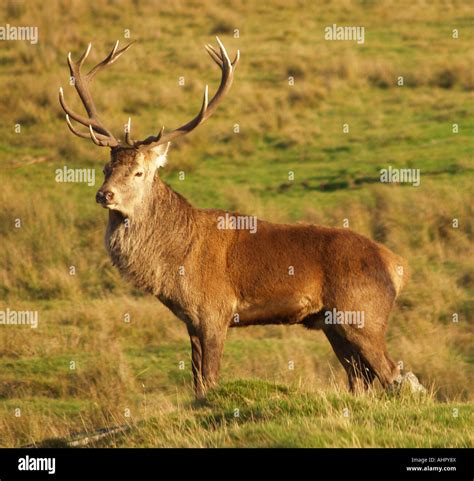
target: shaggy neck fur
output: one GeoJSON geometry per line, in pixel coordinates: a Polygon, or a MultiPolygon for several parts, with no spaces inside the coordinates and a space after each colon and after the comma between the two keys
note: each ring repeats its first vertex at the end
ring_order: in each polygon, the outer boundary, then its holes
{"type": "Polygon", "coordinates": [[[156,176],[141,208],[134,215],[127,219],[121,214],[115,211],[109,211],[109,220],[105,239],[107,248],[114,264],[125,278],[129,280],[137,287],[145,290],[155,295],[167,295],[166,289],[171,287],[179,274],[179,267],[182,266],[195,237],[195,209],[188,201],[156,176]]]}

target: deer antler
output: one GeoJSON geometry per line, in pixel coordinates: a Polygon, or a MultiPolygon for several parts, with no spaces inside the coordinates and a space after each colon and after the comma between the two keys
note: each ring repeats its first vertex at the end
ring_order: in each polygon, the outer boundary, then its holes
{"type": "Polygon", "coordinates": [[[84,76],[81,74],[81,67],[89,54],[91,49],[90,43],[85,51],[77,62],[73,62],[71,56],[70,52],[67,57],[71,75],[74,80],[74,85],[76,90],[79,95],[88,115],[88,118],[74,112],[66,103],[64,97],[63,89],[59,88],[59,100],[62,107],[66,114],[66,119],[69,129],[76,135],[83,138],[91,138],[96,145],[114,147],[120,143],[104,125],[98,116],[96,107],[89,89],[90,84],[96,74],[106,67],[114,63],[123,53],[129,49],[133,42],[132,42],[117,52],[119,41],[117,41],[114,47],[107,57],[93,68],[84,76]],[[89,133],[76,130],[72,124],[70,118],[89,128],[89,133]]]}
{"type": "Polygon", "coordinates": [[[208,53],[220,68],[222,72],[221,82],[217,91],[213,98],[208,103],[208,86],[205,87],[203,99],[200,111],[195,118],[173,131],[165,134],[163,126],[157,136],[150,136],[143,140],[139,141],[133,141],[130,137],[130,118],[126,135],[126,140],[128,144],[137,147],[141,145],[155,146],[169,142],[192,131],[199,125],[208,119],[214,112],[221,101],[228,92],[232,84],[235,68],[240,58],[240,51],[238,50],[234,60],[231,62],[224,46],[218,37],[215,37],[219,46],[219,53],[212,45],[208,44],[205,47],[208,53]]]}
{"type": "MultiPolygon", "coordinates": [[[[68,62],[75,86],[89,117],[80,115],[71,110],[65,102],[62,87],[59,91],[59,101],[66,114],[66,119],[69,129],[76,135],[83,138],[91,138],[96,145],[113,147],[120,146],[119,142],[104,125],[99,119],[96,108],[89,90],[89,86],[95,75],[104,68],[113,63],[126,51],[130,48],[133,42],[117,51],[119,44],[118,40],[108,56],[91,70],[84,77],[81,72],[81,68],[91,49],[91,43],[77,62],[73,62],[69,53],[68,62]],[[71,118],[89,128],[89,132],[82,132],[76,129],[71,122],[71,118]]],[[[218,37],[215,37],[219,46],[219,52],[210,44],[205,46],[208,53],[221,69],[222,73],[221,82],[216,93],[209,103],[208,98],[208,86],[205,87],[202,105],[198,115],[190,121],[172,132],[164,133],[164,126],[156,136],[150,136],[143,140],[133,141],[130,135],[131,121],[130,117],[125,134],[125,141],[127,146],[135,148],[142,146],[152,147],[169,142],[192,131],[211,116],[232,85],[235,68],[240,58],[240,52],[238,51],[232,63],[224,46],[218,37]]]]}

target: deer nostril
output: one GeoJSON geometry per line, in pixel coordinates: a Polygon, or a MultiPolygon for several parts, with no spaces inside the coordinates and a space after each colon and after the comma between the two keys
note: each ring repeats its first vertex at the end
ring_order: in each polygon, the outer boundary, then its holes
{"type": "Polygon", "coordinates": [[[114,193],[110,191],[103,191],[99,190],[96,195],[96,202],[99,203],[109,202],[113,200],[114,196],[114,193]]]}
{"type": "Polygon", "coordinates": [[[113,200],[114,196],[114,193],[110,191],[108,191],[104,193],[105,198],[108,202],[109,201],[113,200]]]}

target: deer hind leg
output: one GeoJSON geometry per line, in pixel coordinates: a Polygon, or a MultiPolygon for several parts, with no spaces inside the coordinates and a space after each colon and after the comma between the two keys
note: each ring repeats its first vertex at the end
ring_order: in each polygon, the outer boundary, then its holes
{"type": "Polygon", "coordinates": [[[365,391],[373,382],[376,376],[372,368],[362,356],[357,347],[347,341],[335,328],[323,329],[337,357],[347,373],[350,392],[359,393],[365,391]]]}
{"type": "Polygon", "coordinates": [[[388,354],[384,339],[383,339],[378,343],[380,347],[377,349],[371,349],[370,346],[361,349],[362,353],[372,367],[377,377],[384,389],[391,389],[395,380],[400,376],[400,369],[388,354]]]}
{"type": "Polygon", "coordinates": [[[388,354],[385,341],[379,333],[376,338],[370,337],[368,333],[361,332],[356,335],[352,334],[349,341],[344,330],[341,326],[333,326],[325,331],[328,338],[338,358],[348,373],[350,387],[352,392],[355,381],[363,380],[365,388],[371,384],[376,376],[384,389],[388,389],[392,387],[394,380],[398,378],[400,374],[399,368],[388,354]],[[354,369],[348,366],[354,362],[354,369]]]}
{"type": "Polygon", "coordinates": [[[366,309],[367,319],[364,326],[360,329],[349,326],[344,326],[344,333],[350,334],[351,343],[357,351],[364,359],[370,368],[375,374],[384,389],[388,389],[392,387],[394,380],[399,377],[400,373],[399,367],[395,363],[388,354],[385,338],[389,309],[385,313],[381,312],[374,313],[374,310],[366,309]]]}

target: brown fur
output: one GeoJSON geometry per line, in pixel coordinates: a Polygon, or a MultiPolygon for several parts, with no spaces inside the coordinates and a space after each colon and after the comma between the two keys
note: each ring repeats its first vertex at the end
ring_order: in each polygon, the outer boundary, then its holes
{"type": "Polygon", "coordinates": [[[197,209],[159,178],[147,153],[141,154],[131,148],[112,151],[112,160],[107,169],[102,191],[113,189],[122,204],[110,210],[106,244],[113,262],[124,276],[136,286],[154,295],[186,324],[191,342],[194,379],[197,396],[204,396],[208,388],[216,383],[227,329],[260,324],[297,324],[324,332],[347,373],[351,390],[366,388],[377,377],[384,387],[389,387],[399,374],[398,368],[388,355],[384,338],[389,314],[395,299],[407,277],[405,262],[386,248],[350,230],[308,225],[288,225],[259,221],[254,235],[247,230],[221,230],[217,228],[219,216],[225,215],[225,211],[197,209]],[[365,324],[363,328],[348,324],[325,324],[324,313],[333,309],[344,311],[365,311],[365,324]],[[139,179],[129,178],[139,165],[145,166],[145,178],[137,194],[139,179]]]}

